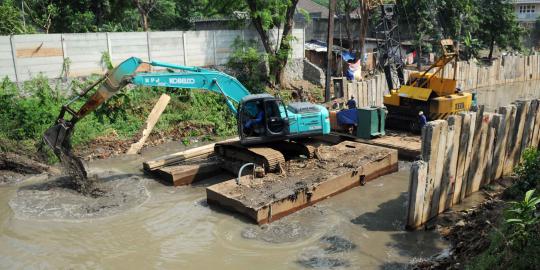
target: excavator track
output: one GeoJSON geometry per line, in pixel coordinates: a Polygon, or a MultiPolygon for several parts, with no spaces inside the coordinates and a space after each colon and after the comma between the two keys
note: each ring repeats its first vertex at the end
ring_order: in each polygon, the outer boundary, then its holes
{"type": "Polygon", "coordinates": [[[260,166],[264,166],[265,172],[279,172],[285,163],[285,161],[302,155],[306,158],[314,158],[315,147],[310,145],[292,141],[271,142],[264,145],[252,146],[244,146],[237,142],[220,143],[215,145],[214,152],[219,156],[225,160],[231,162],[254,163],[260,166]]]}
{"type": "Polygon", "coordinates": [[[285,164],[285,157],[281,152],[272,148],[265,146],[243,146],[237,140],[236,142],[220,143],[215,145],[214,152],[219,156],[228,161],[238,161],[248,163],[254,163],[260,166],[263,166],[266,172],[280,172],[280,165],[285,164]]]}

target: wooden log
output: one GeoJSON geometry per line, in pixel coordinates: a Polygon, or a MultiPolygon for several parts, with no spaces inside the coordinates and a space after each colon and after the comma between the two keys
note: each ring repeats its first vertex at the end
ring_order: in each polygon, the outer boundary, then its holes
{"type": "Polygon", "coordinates": [[[448,125],[448,129],[446,143],[445,156],[442,180],[441,181],[441,193],[439,203],[439,213],[441,213],[452,205],[457,169],[458,152],[460,144],[461,122],[461,116],[453,115],[448,117],[447,121],[448,125]]]}
{"type": "Polygon", "coordinates": [[[407,220],[407,229],[413,229],[417,228],[422,225],[423,221],[424,220],[422,216],[423,212],[423,205],[426,188],[426,184],[428,169],[427,163],[423,161],[416,161],[411,164],[409,191],[409,198],[407,220]]]}
{"type": "Polygon", "coordinates": [[[159,119],[163,111],[164,111],[170,100],[170,95],[162,94],[159,99],[156,103],[149,115],[145,125],[141,133],[141,138],[137,142],[132,144],[126,153],[127,154],[136,154],[140,151],[153,129],[155,125],[159,119]]]}
{"type": "Polygon", "coordinates": [[[172,185],[177,186],[189,185],[193,183],[210,177],[216,175],[221,172],[220,162],[215,161],[197,165],[186,165],[170,166],[157,169],[152,172],[167,183],[172,185]]]}
{"type": "MultiPolygon", "coordinates": [[[[172,154],[158,157],[147,161],[143,162],[143,166],[144,170],[148,171],[152,171],[159,168],[181,162],[188,159],[197,158],[207,157],[212,154],[213,154],[215,143],[214,143],[190,149],[172,154]]],[[[238,138],[234,138],[219,142],[217,143],[222,143],[236,141],[238,140],[238,138]]]]}

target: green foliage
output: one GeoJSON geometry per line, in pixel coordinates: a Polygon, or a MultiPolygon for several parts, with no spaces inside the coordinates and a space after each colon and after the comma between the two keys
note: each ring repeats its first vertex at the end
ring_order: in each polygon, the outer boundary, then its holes
{"type": "Polygon", "coordinates": [[[106,70],[112,70],[113,68],[113,66],[111,58],[109,53],[104,51],[105,52],[102,52],[101,60],[101,64],[105,67],[108,69],[106,70]]]}
{"type": "Polygon", "coordinates": [[[21,15],[20,11],[14,6],[14,2],[11,0],[4,0],[0,5],[0,35],[4,35],[23,34],[32,32],[31,30],[24,26],[21,15]]]}
{"type": "Polygon", "coordinates": [[[478,0],[478,6],[479,28],[476,34],[485,46],[490,48],[490,57],[495,43],[501,48],[505,48],[509,47],[516,50],[521,50],[521,36],[524,30],[517,22],[513,4],[511,0],[478,0]]]}
{"type": "Polygon", "coordinates": [[[475,38],[472,37],[470,33],[467,34],[467,35],[463,37],[463,42],[462,42],[465,59],[469,59],[473,57],[477,57],[480,49],[481,49],[481,44],[479,40],[475,38]]]}
{"type": "Polygon", "coordinates": [[[232,46],[233,51],[227,63],[227,67],[231,68],[234,72],[234,76],[252,93],[264,93],[265,83],[268,79],[265,70],[266,55],[258,51],[258,43],[254,40],[244,41],[240,38],[236,38],[232,46]]]}
{"type": "Polygon", "coordinates": [[[527,191],[532,189],[536,189],[540,190],[540,151],[534,148],[529,148],[524,151],[522,155],[522,162],[515,168],[514,172],[518,178],[512,186],[505,191],[505,196],[511,198],[517,198],[523,194],[527,191]]]}
{"type": "MultiPolygon", "coordinates": [[[[120,139],[130,139],[139,131],[158,98],[163,93],[168,93],[172,97],[170,102],[155,128],[155,132],[171,132],[185,136],[226,136],[236,134],[236,118],[230,112],[224,101],[222,96],[206,91],[183,91],[179,89],[169,89],[161,87],[135,87],[115,96],[103,105],[94,113],[89,115],[78,122],[71,142],[75,147],[83,145],[98,137],[113,133],[118,135],[120,139]]],[[[6,78],[0,82],[0,133],[1,151],[8,151],[25,148],[28,154],[36,150],[36,144],[41,141],[41,137],[44,131],[54,123],[61,107],[69,98],[60,94],[61,90],[51,87],[47,78],[39,77],[24,83],[21,88],[25,95],[20,95],[16,84],[6,78]]],[[[82,88],[91,83],[92,79],[84,83],[75,83],[75,89],[82,88]]],[[[77,101],[71,106],[75,108],[82,107],[83,101],[77,101]]]]}
{"type": "Polygon", "coordinates": [[[540,197],[534,195],[534,190],[528,190],[522,201],[516,202],[511,202],[510,206],[505,212],[505,219],[500,230],[495,230],[490,237],[491,242],[489,248],[484,252],[472,260],[466,269],[536,269],[540,262],[540,231],[540,219],[536,214],[537,205],[540,204],[540,197]]]}
{"type": "Polygon", "coordinates": [[[535,215],[538,203],[540,205],[540,197],[534,196],[535,189],[527,191],[523,200],[518,202],[511,202],[511,207],[506,212],[506,216],[505,220],[507,224],[507,236],[509,240],[509,245],[514,249],[519,250],[527,246],[529,240],[534,227],[540,222],[540,218],[535,215]]]}

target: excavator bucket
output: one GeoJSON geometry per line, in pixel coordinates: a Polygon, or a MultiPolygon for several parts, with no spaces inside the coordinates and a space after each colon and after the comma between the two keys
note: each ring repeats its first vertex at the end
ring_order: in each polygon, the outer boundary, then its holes
{"type": "Polygon", "coordinates": [[[66,123],[59,123],[54,125],[47,129],[43,136],[44,141],[55,153],[58,157],[58,152],[62,150],[63,145],[65,145],[69,138],[71,134],[71,129],[67,128],[66,123]]]}

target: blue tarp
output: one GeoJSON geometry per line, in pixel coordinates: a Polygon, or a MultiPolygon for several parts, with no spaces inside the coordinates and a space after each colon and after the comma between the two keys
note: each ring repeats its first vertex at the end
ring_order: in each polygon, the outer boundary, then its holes
{"type": "Polygon", "coordinates": [[[338,125],[357,125],[358,121],[358,114],[357,109],[350,109],[346,110],[338,111],[337,115],[337,119],[338,125]]]}
{"type": "Polygon", "coordinates": [[[342,51],[341,54],[343,60],[347,62],[350,60],[354,60],[356,58],[354,53],[353,53],[346,51],[342,51]]]}

